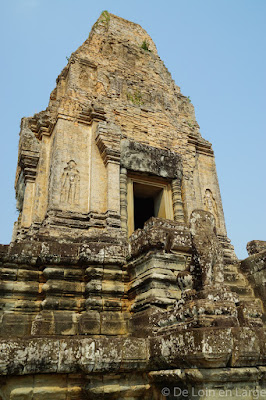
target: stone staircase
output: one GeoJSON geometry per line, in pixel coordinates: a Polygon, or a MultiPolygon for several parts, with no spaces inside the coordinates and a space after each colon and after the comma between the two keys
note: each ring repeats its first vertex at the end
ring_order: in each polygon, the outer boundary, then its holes
{"type": "Polygon", "coordinates": [[[238,317],[241,325],[248,326],[260,326],[265,325],[266,319],[264,313],[263,305],[261,300],[255,296],[253,289],[250,284],[246,278],[240,270],[238,263],[226,265],[224,269],[224,274],[225,284],[232,292],[237,294],[239,299],[238,312],[238,317]]]}

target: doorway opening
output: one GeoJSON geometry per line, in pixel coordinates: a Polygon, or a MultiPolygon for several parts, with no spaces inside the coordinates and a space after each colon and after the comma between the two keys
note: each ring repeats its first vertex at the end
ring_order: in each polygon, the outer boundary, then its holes
{"type": "Polygon", "coordinates": [[[134,226],[135,230],[139,228],[142,229],[146,221],[151,217],[158,217],[159,215],[163,193],[163,189],[155,186],[147,185],[135,182],[133,185],[134,201],[134,226]]]}
{"type": "Polygon", "coordinates": [[[133,174],[128,176],[127,196],[128,200],[127,208],[128,214],[128,232],[129,236],[137,229],[143,229],[145,223],[149,218],[154,217],[160,218],[173,219],[172,198],[170,183],[162,179],[138,176],[133,174]]]}

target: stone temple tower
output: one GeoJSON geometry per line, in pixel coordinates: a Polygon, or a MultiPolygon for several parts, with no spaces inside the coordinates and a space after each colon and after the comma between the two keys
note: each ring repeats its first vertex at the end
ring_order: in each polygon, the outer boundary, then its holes
{"type": "Polygon", "coordinates": [[[46,110],[22,120],[15,187],[19,217],[15,224],[12,242],[9,246],[0,246],[0,300],[1,304],[0,349],[0,400],[152,399],[172,399],[180,390],[197,391],[199,398],[208,398],[207,390],[214,390],[213,398],[219,398],[218,391],[236,389],[263,390],[265,372],[265,358],[263,269],[265,265],[265,242],[253,241],[249,246],[251,256],[241,263],[237,260],[227,235],[213,151],[210,143],[201,137],[191,101],[181,94],[159,56],[151,38],[140,26],[104,11],[94,25],[89,37],[72,55],[58,78],[46,110]]]}

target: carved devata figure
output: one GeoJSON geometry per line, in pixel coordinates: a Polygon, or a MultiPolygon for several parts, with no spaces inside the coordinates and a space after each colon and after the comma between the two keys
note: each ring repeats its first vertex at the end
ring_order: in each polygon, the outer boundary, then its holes
{"type": "Polygon", "coordinates": [[[218,211],[216,202],[212,192],[210,189],[206,189],[204,197],[204,203],[205,209],[213,214],[216,220],[216,223],[219,227],[218,211]]]}
{"type": "Polygon", "coordinates": [[[60,199],[62,203],[65,203],[71,205],[80,203],[79,202],[80,179],[78,169],[76,168],[77,164],[74,160],[71,160],[67,163],[67,167],[64,168],[64,173],[63,171],[61,182],[62,182],[61,191],[61,195],[60,199]]]}

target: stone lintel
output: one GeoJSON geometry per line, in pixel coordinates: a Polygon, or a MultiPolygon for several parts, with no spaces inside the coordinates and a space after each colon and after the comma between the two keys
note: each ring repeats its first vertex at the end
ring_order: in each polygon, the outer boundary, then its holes
{"type": "Polygon", "coordinates": [[[156,148],[126,139],[121,140],[121,166],[129,170],[136,172],[148,173],[165,178],[171,179],[182,178],[182,168],[181,157],[176,153],[169,150],[156,148]]]}

